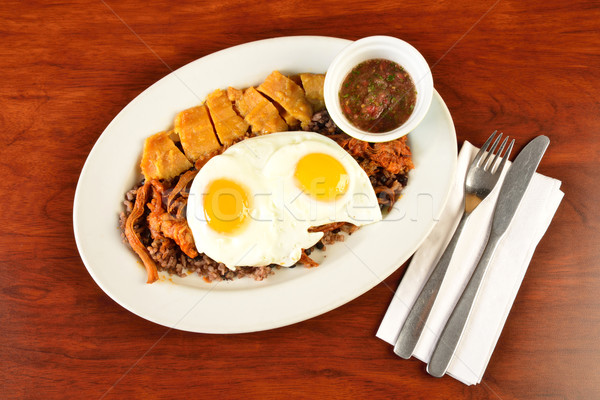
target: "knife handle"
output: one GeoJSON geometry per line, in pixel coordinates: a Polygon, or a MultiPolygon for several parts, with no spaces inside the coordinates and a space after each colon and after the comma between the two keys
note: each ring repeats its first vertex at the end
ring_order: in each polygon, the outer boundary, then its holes
{"type": "Polygon", "coordinates": [[[489,238],[487,245],[469,281],[457,303],[448,321],[441,334],[427,366],[427,372],[434,377],[441,377],[445,374],[455,352],[461,339],[469,316],[472,310],[474,302],[486,272],[487,268],[491,261],[498,244],[501,236],[492,233],[489,238]]]}
{"type": "Polygon", "coordinates": [[[394,349],[395,354],[403,358],[407,359],[411,357],[423,330],[447,271],[459,238],[466,223],[471,213],[464,212],[460,221],[452,237],[445,250],[426,282],[411,309],[402,327],[395,344],[394,349]]]}

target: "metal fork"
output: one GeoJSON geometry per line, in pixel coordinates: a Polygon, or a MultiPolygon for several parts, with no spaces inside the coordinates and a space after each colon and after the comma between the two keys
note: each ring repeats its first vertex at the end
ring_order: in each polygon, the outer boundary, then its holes
{"type": "Polygon", "coordinates": [[[489,194],[495,186],[499,178],[514,145],[514,138],[511,142],[501,160],[500,164],[496,167],[497,160],[503,151],[510,137],[505,138],[496,154],[494,153],[502,137],[502,132],[494,139],[497,131],[494,131],[478,152],[470,166],[465,179],[464,189],[465,193],[464,206],[464,211],[459,223],[448,245],[420,293],[406,319],[395,344],[394,351],[398,356],[406,359],[410,358],[414,350],[425,325],[438,293],[462,231],[473,211],[489,194]],[[493,143],[488,152],[488,150],[493,139],[493,143]]]}

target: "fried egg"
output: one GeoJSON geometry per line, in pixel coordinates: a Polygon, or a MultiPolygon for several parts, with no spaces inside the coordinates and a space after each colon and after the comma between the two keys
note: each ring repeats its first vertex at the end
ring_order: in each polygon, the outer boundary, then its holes
{"type": "Polygon", "coordinates": [[[334,141],[320,134],[309,132],[281,132],[244,140],[230,147],[222,154],[214,157],[200,170],[191,186],[187,209],[187,218],[198,250],[233,270],[239,266],[261,266],[275,264],[290,267],[300,260],[302,250],[313,246],[323,237],[323,232],[309,232],[309,228],[335,222],[349,222],[358,226],[380,221],[382,217],[376,196],[367,175],[354,159],[334,141]]]}

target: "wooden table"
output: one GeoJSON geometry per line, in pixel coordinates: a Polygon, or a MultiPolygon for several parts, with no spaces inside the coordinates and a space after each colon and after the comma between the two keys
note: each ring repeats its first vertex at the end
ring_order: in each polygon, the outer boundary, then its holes
{"type": "Polygon", "coordinates": [[[177,1],[126,2],[77,0],[68,2],[4,1],[0,6],[0,63],[3,76],[0,85],[2,229],[0,236],[2,274],[0,280],[0,398],[375,398],[600,399],[600,216],[598,212],[600,154],[600,4],[589,1],[482,1],[390,2],[383,1],[309,2],[177,1]],[[521,146],[539,133],[550,136],[552,144],[538,171],[562,181],[565,198],[536,252],[481,385],[467,387],[449,377],[434,379],[427,375],[421,362],[396,358],[391,347],[374,336],[387,307],[406,267],[402,266],[383,283],[352,302],[313,319],[271,331],[236,335],[207,335],[170,330],[137,317],[112,301],[92,280],[78,254],[72,229],[72,204],[79,173],[94,142],[117,113],[140,92],[175,68],[218,50],[249,41],[287,35],[321,35],[354,39],[383,33],[404,39],[419,49],[432,67],[435,85],[453,114],[459,144],[466,140],[479,144],[496,128],[515,137],[521,146]]]}

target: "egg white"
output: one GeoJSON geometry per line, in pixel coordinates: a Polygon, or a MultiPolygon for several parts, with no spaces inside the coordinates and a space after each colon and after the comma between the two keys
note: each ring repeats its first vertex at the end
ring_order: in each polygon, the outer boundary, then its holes
{"type": "Polygon", "coordinates": [[[332,140],[320,134],[309,132],[280,132],[244,140],[230,147],[222,154],[212,158],[199,172],[191,186],[187,209],[187,219],[195,240],[198,251],[234,270],[238,266],[261,266],[273,264],[292,267],[300,258],[302,249],[310,248],[322,238],[322,232],[307,232],[310,227],[340,221],[352,223],[359,226],[378,221],[382,219],[376,196],[367,175],[353,158],[332,140]],[[209,227],[204,216],[203,193],[210,182],[222,178],[227,178],[240,184],[247,189],[252,205],[249,219],[244,227],[234,234],[221,234],[209,227]],[[317,200],[297,187],[294,176],[296,164],[303,156],[312,153],[325,153],[337,159],[344,167],[350,178],[346,192],[335,201],[325,202],[317,200]]]}

